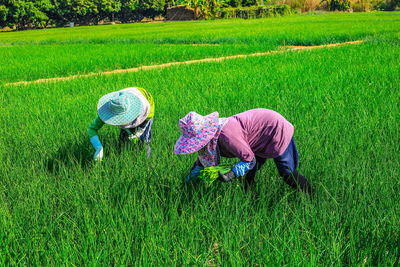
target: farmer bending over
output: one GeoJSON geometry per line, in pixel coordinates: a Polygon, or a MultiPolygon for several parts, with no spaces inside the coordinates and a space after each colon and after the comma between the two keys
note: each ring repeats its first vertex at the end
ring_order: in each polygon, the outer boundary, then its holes
{"type": "Polygon", "coordinates": [[[153,121],[154,111],[154,104],[153,97],[144,89],[136,87],[137,88],[129,88],[107,94],[100,98],[97,107],[98,115],[94,121],[90,124],[88,131],[90,141],[95,149],[94,160],[101,161],[103,157],[103,147],[98,136],[98,131],[105,124],[121,127],[120,136],[120,141],[125,142],[129,141],[136,144],[139,140],[147,145],[147,155],[150,156],[150,151],[151,129],[153,121]]]}
{"type": "Polygon", "coordinates": [[[225,174],[219,173],[219,179],[226,182],[238,177],[246,176],[246,186],[253,184],[256,171],[264,164],[267,158],[273,158],[279,173],[287,184],[293,188],[298,188],[307,193],[311,194],[313,190],[307,179],[297,171],[298,163],[298,154],[293,136],[294,128],[285,118],[275,111],[261,108],[251,110],[226,118],[219,118],[218,112],[203,116],[193,112],[189,113],[179,121],[182,135],[176,143],[174,151],[177,154],[190,154],[198,151],[198,158],[185,182],[188,182],[192,179],[197,179],[200,172],[205,167],[220,165],[220,156],[231,158],[235,157],[241,160],[233,166],[231,171],[225,174]]]}

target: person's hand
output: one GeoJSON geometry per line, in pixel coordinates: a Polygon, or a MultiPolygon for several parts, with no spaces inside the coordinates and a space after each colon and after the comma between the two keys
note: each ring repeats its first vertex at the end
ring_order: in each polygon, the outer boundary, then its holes
{"type": "Polygon", "coordinates": [[[90,142],[91,142],[95,150],[94,156],[93,157],[95,161],[101,161],[103,158],[103,147],[100,141],[98,136],[94,136],[90,138],[90,142]]]}
{"type": "Polygon", "coordinates": [[[132,143],[133,144],[137,144],[139,140],[139,137],[133,134],[129,134],[131,135],[128,135],[128,141],[129,139],[132,143]]]}
{"type": "Polygon", "coordinates": [[[246,175],[247,172],[254,167],[255,163],[255,160],[247,162],[244,161],[240,161],[237,163],[235,165],[232,169],[236,177],[241,177],[245,175],[246,175]]]}
{"type": "Polygon", "coordinates": [[[94,154],[94,160],[98,162],[102,161],[103,157],[103,147],[101,147],[97,149],[96,150],[94,154]]]}
{"type": "Polygon", "coordinates": [[[222,173],[220,170],[218,179],[221,181],[225,182],[229,182],[233,180],[236,176],[234,172],[232,171],[226,172],[228,173],[222,173]]]}
{"type": "Polygon", "coordinates": [[[200,173],[200,171],[204,169],[205,168],[197,165],[193,167],[190,173],[187,177],[186,179],[186,183],[190,183],[189,182],[197,179],[200,173]]]}

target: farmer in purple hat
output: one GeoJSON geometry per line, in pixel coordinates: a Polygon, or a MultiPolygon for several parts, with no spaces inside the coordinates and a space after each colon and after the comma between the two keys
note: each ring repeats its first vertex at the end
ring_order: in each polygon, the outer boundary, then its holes
{"type": "Polygon", "coordinates": [[[136,143],[140,141],[146,144],[147,148],[147,155],[150,156],[150,150],[151,130],[154,114],[154,104],[153,97],[143,88],[136,87],[134,88],[128,88],[107,94],[100,98],[97,107],[98,115],[88,128],[88,134],[91,142],[95,150],[94,156],[94,160],[101,161],[103,157],[103,146],[98,136],[98,131],[106,124],[116,126],[121,128],[120,135],[120,139],[121,143],[129,142],[136,143]]]}
{"type": "Polygon", "coordinates": [[[268,158],[273,158],[280,175],[289,186],[300,189],[305,192],[311,194],[313,190],[307,179],[297,171],[298,163],[298,154],[293,136],[294,128],[283,116],[273,110],[261,109],[250,110],[227,118],[219,118],[218,112],[203,116],[193,112],[189,113],[179,121],[182,135],[176,143],[174,151],[177,154],[190,154],[198,151],[198,158],[186,180],[186,182],[197,178],[200,172],[205,167],[220,165],[220,156],[231,158],[238,158],[239,160],[229,172],[225,174],[220,173],[219,179],[226,182],[239,177],[246,176],[246,187],[254,183],[255,174],[268,158]]]}

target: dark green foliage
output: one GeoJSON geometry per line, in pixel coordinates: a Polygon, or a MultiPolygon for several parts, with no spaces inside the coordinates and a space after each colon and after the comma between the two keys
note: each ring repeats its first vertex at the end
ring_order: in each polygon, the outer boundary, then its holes
{"type": "Polygon", "coordinates": [[[134,11],[137,7],[137,1],[135,0],[121,0],[121,9],[119,13],[117,15],[117,19],[118,19],[123,22],[127,22],[131,20],[135,20],[134,15],[134,11]]]}
{"type": "MultiPolygon", "coordinates": [[[[255,5],[259,3],[261,1],[253,0],[242,0],[241,6],[245,6],[246,7],[255,5]]],[[[266,0],[265,2],[267,2],[266,0]]]]}
{"type": "Polygon", "coordinates": [[[82,25],[96,24],[102,20],[114,20],[115,14],[121,10],[121,0],[52,0],[54,4],[55,8],[51,11],[51,15],[57,25],[64,25],[69,22],[73,22],[77,24],[82,25]]]}
{"type": "Polygon", "coordinates": [[[49,24],[53,24],[57,26],[61,26],[65,25],[69,22],[74,22],[75,24],[84,25],[96,24],[104,20],[112,21],[118,19],[124,22],[133,21],[140,21],[145,17],[153,19],[157,16],[162,15],[166,4],[164,0],[31,0],[27,1],[21,0],[4,0],[0,2],[0,26],[14,26],[18,29],[37,28],[41,28],[45,27],[49,24]]]}
{"type": "Polygon", "coordinates": [[[334,11],[345,11],[350,9],[351,4],[350,0],[324,0],[321,2],[327,2],[329,10],[334,11]]]}
{"type": "Polygon", "coordinates": [[[225,8],[220,11],[220,18],[242,18],[246,19],[255,18],[264,18],[274,16],[278,16],[287,15],[291,13],[290,6],[286,5],[273,5],[269,6],[259,6],[251,7],[243,8],[245,7],[237,8],[225,8]]]}
{"type": "Polygon", "coordinates": [[[399,8],[400,8],[400,0],[381,0],[374,4],[375,9],[379,10],[388,11],[393,11],[399,8]]]}
{"type": "Polygon", "coordinates": [[[240,0],[230,0],[226,3],[230,6],[233,7],[240,7],[242,5],[242,1],[240,0]]]}
{"type": "Polygon", "coordinates": [[[229,6],[229,1],[227,0],[182,0],[176,2],[180,4],[188,7],[193,8],[196,17],[199,17],[207,19],[214,18],[218,17],[221,9],[224,7],[229,6]]]}
{"type": "Polygon", "coordinates": [[[116,16],[117,19],[123,22],[140,21],[144,18],[149,18],[153,19],[157,16],[163,15],[166,2],[163,0],[153,1],[155,0],[121,0],[121,10],[116,16]]]}
{"type": "Polygon", "coordinates": [[[99,18],[104,19],[104,18],[108,18],[109,20],[114,21],[115,17],[115,14],[121,10],[121,1],[109,0],[100,0],[99,18]]]}
{"type": "Polygon", "coordinates": [[[98,7],[93,0],[59,0],[63,11],[60,15],[64,22],[65,23],[69,21],[74,22],[78,24],[85,25],[89,24],[91,22],[95,22],[96,17],[99,12],[98,7]]]}
{"type": "MultiPolygon", "coordinates": [[[[234,7],[247,7],[256,5],[261,1],[253,0],[228,0],[227,3],[229,6],[234,7]]],[[[266,0],[265,2],[267,2],[266,0]]]]}
{"type": "Polygon", "coordinates": [[[4,5],[0,5],[0,27],[4,27],[9,25],[7,25],[7,21],[8,13],[9,13],[8,8],[4,5]]]}
{"type": "MultiPolygon", "coordinates": [[[[208,19],[220,17],[236,17],[225,14],[231,12],[221,10],[225,7],[230,6],[249,6],[258,3],[254,0],[178,0],[174,1],[170,0],[0,0],[0,27],[14,27],[18,30],[32,28],[43,28],[49,25],[64,26],[70,22],[80,25],[86,25],[97,24],[102,21],[138,22],[146,18],[153,19],[159,16],[165,15],[166,7],[179,4],[188,6],[194,9],[197,17],[208,19]]],[[[279,7],[273,9],[263,10],[263,6],[254,11],[257,14],[247,14],[246,18],[255,17],[265,17],[278,14],[281,15],[286,14],[285,10],[279,10],[279,7]]],[[[253,11],[245,11],[245,13],[252,13],[253,11]]]]}
{"type": "Polygon", "coordinates": [[[20,0],[4,0],[0,2],[0,20],[1,26],[14,26],[18,29],[37,28],[42,28],[46,27],[50,20],[47,14],[53,7],[52,3],[48,0],[32,0],[28,1],[20,0]]]}

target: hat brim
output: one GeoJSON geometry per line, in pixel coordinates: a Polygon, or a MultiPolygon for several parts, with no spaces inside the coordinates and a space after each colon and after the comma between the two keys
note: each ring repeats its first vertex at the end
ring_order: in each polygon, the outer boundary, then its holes
{"type": "Polygon", "coordinates": [[[204,116],[206,125],[210,125],[210,128],[207,133],[200,134],[200,136],[191,137],[189,138],[184,136],[180,136],[175,145],[174,150],[174,154],[191,154],[197,152],[201,149],[211,141],[215,135],[218,129],[219,123],[219,112],[215,112],[208,115],[204,116]]]}
{"type": "Polygon", "coordinates": [[[109,108],[109,103],[110,99],[114,96],[116,92],[112,92],[100,98],[97,108],[98,110],[98,114],[101,120],[105,123],[110,125],[119,126],[125,125],[130,123],[133,121],[141,114],[143,106],[139,98],[132,93],[126,92],[125,93],[130,100],[131,106],[127,111],[121,114],[114,114],[109,108]]]}

